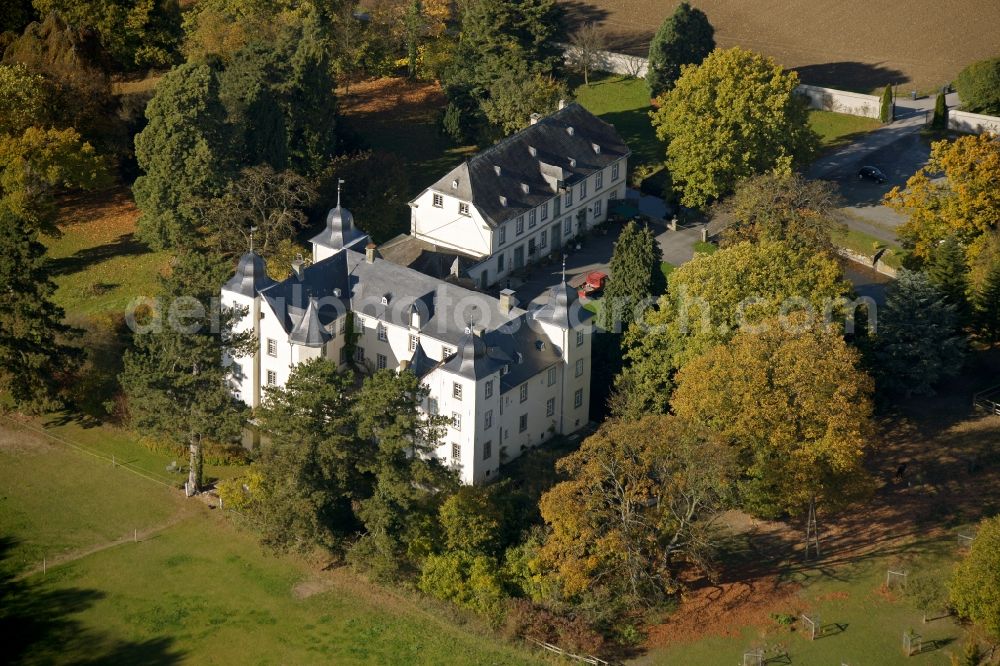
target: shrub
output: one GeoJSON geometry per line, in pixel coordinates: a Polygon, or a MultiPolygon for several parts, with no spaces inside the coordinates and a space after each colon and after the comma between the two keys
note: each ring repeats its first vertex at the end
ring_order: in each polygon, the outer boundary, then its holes
{"type": "Polygon", "coordinates": [[[959,616],[973,621],[994,639],[1000,639],[1000,515],[982,521],[977,535],[968,554],[956,568],[949,587],[950,598],[959,616]]]}
{"type": "Polygon", "coordinates": [[[892,122],[894,115],[893,95],[891,85],[886,85],[881,98],[880,120],[884,123],[892,122]]]}
{"type": "Polygon", "coordinates": [[[973,63],[963,69],[956,80],[955,85],[965,109],[972,112],[991,114],[995,115],[1000,114],[1000,57],[973,63]]]}
{"type": "Polygon", "coordinates": [[[530,639],[554,644],[565,650],[578,654],[593,655],[599,656],[607,649],[606,639],[598,632],[582,617],[573,615],[565,615],[523,599],[517,599],[509,603],[506,616],[505,633],[508,638],[530,639]]]}
{"type": "Polygon", "coordinates": [[[935,105],[931,126],[936,129],[947,129],[947,106],[944,92],[938,94],[935,105]]]}

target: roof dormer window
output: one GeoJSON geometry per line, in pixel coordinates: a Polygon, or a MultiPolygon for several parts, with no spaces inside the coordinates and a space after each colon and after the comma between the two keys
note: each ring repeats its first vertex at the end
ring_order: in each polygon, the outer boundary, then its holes
{"type": "Polygon", "coordinates": [[[569,157],[568,160],[571,167],[575,168],[577,165],[577,161],[574,157],[569,157]]]}
{"type": "Polygon", "coordinates": [[[538,149],[533,146],[529,146],[528,149],[531,156],[536,157],[537,157],[537,150],[538,149]]]}
{"type": "Polygon", "coordinates": [[[390,298],[390,294],[386,294],[382,296],[381,303],[384,307],[389,305],[390,298]]]}
{"type": "Polygon", "coordinates": [[[528,194],[530,190],[529,186],[527,183],[523,182],[520,185],[521,189],[524,194],[528,194]]]}
{"type": "Polygon", "coordinates": [[[573,136],[575,135],[575,131],[574,127],[570,126],[569,125],[566,129],[568,135],[573,136]]]}
{"type": "Polygon", "coordinates": [[[452,182],[452,189],[457,189],[459,184],[459,180],[458,179],[454,179],[452,182]]]}
{"type": "Polygon", "coordinates": [[[500,195],[499,198],[500,205],[503,207],[507,207],[508,203],[507,197],[500,195]]]}
{"type": "Polygon", "coordinates": [[[497,176],[500,176],[502,173],[502,169],[500,165],[494,165],[494,170],[497,176]]]}
{"type": "Polygon", "coordinates": [[[592,143],[592,147],[596,155],[597,154],[601,154],[601,147],[600,145],[596,143],[592,143]]]}

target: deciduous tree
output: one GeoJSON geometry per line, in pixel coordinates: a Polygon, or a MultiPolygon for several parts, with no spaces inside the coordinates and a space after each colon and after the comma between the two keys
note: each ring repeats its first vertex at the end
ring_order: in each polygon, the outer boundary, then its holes
{"type": "Polygon", "coordinates": [[[487,120],[496,130],[499,137],[511,134],[528,126],[532,112],[547,115],[557,109],[560,101],[568,98],[569,94],[566,85],[553,77],[537,73],[531,74],[527,65],[522,61],[516,61],[488,86],[488,95],[482,102],[481,106],[487,120]]]}
{"type": "Polygon", "coordinates": [[[761,323],[758,330],[742,330],[728,343],[714,347],[681,368],[677,374],[677,387],[671,405],[677,415],[712,430],[735,448],[741,471],[741,494],[744,505],[757,515],[804,514],[812,498],[829,507],[863,496],[872,486],[862,463],[872,435],[872,381],[860,367],[860,353],[847,345],[838,329],[798,316],[787,319],[772,319],[761,323]]]}
{"type": "Polygon", "coordinates": [[[955,570],[950,585],[950,599],[958,614],[973,621],[995,640],[1000,640],[1000,517],[993,517],[981,521],[978,532],[969,552],[955,570]]]}
{"type": "Polygon", "coordinates": [[[34,125],[43,126],[47,125],[48,111],[47,105],[48,97],[44,78],[40,75],[31,73],[24,64],[18,63],[0,65],[0,134],[19,135],[26,129],[34,125]]]}
{"type": "Polygon", "coordinates": [[[745,241],[760,243],[770,241],[782,241],[795,248],[800,248],[834,254],[834,246],[831,235],[844,229],[845,225],[834,216],[841,200],[833,185],[826,181],[808,180],[797,174],[778,174],[771,172],[741,181],[732,196],[721,203],[719,213],[733,219],[723,234],[723,245],[728,246],[745,241]]]}
{"type": "Polygon", "coordinates": [[[589,74],[598,64],[607,45],[603,30],[592,22],[588,22],[577,29],[570,37],[571,52],[570,65],[583,74],[585,85],[589,85],[589,74]]]}
{"type": "Polygon", "coordinates": [[[794,248],[782,242],[766,242],[759,245],[743,242],[709,255],[700,254],[671,273],[667,293],[659,302],[657,308],[647,312],[643,322],[631,325],[624,338],[626,367],[616,381],[615,414],[628,418],[639,418],[643,413],[666,413],[673,386],[672,379],[675,370],[717,344],[726,342],[744,326],[752,326],[783,313],[805,310],[818,319],[841,315],[843,299],[849,292],[838,262],[829,256],[804,248],[794,248]]]}
{"type": "Polygon", "coordinates": [[[557,462],[557,468],[570,477],[543,495],[540,504],[543,518],[552,530],[540,552],[541,561],[558,574],[565,597],[615,598],[633,606],[652,602],[678,590],[677,564],[681,559],[707,565],[712,540],[711,523],[726,503],[735,471],[728,448],[717,439],[675,417],[650,415],[636,422],[609,422],[584,442],[579,450],[557,462]]]}
{"type": "Polygon", "coordinates": [[[657,31],[650,43],[648,62],[648,69],[646,77],[652,97],[656,98],[672,89],[681,75],[683,66],[688,65],[699,65],[715,48],[714,29],[704,12],[696,8],[692,8],[688,2],[681,2],[672,15],[667,18],[657,31]]]}
{"type": "Polygon", "coordinates": [[[955,82],[956,89],[965,108],[972,112],[996,115],[1000,113],[1000,56],[970,64],[960,72],[955,82]]]}
{"type": "Polygon", "coordinates": [[[943,293],[933,286],[924,272],[902,270],[888,290],[885,306],[879,310],[876,334],[873,339],[870,354],[872,369],[881,389],[906,396],[934,394],[934,385],[942,379],[955,374],[961,369],[965,347],[963,338],[956,334],[957,326],[954,306],[948,303],[943,293]]]}
{"type": "Polygon", "coordinates": [[[968,246],[969,257],[975,257],[989,233],[1000,227],[1000,181],[995,174],[1000,173],[1000,144],[989,133],[933,142],[928,163],[908,179],[905,188],[894,187],[885,197],[885,204],[904,215],[907,221],[897,229],[899,238],[918,260],[929,261],[939,243],[952,235],[968,246]]]}
{"type": "Polygon", "coordinates": [[[817,144],[817,137],[808,125],[808,112],[804,99],[794,92],[799,83],[796,72],[786,72],[771,59],[739,48],[713,51],[699,66],[685,66],[675,88],[660,98],[661,106],[651,117],[659,139],[668,142],[667,164],[674,182],[680,189],[684,206],[699,207],[730,192],[741,179],[765,172],[790,173],[793,167],[811,155],[817,144]]]}

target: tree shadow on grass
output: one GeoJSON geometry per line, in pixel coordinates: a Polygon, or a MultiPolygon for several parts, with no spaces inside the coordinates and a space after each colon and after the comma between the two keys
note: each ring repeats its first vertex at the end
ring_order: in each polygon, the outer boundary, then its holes
{"type": "MultiPolygon", "coordinates": [[[[36,577],[19,581],[11,573],[4,571],[0,576],[0,635],[4,635],[3,656],[5,663],[141,664],[161,666],[179,663],[184,655],[173,647],[173,639],[164,637],[141,641],[124,641],[86,627],[71,616],[86,610],[105,596],[101,591],[77,588],[55,589],[36,577]]],[[[6,559],[18,542],[13,538],[0,536],[0,560],[6,559]]]]}
{"type": "Polygon", "coordinates": [[[94,265],[113,258],[131,256],[139,256],[150,252],[149,247],[135,238],[134,234],[128,233],[120,236],[112,242],[80,250],[70,256],[51,260],[50,267],[53,275],[65,275],[79,272],[94,265]]]}

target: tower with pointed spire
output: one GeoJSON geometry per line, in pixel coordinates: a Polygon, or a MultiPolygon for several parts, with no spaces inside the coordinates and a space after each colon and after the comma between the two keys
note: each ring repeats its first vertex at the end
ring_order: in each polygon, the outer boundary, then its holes
{"type": "Polygon", "coordinates": [[[369,240],[368,236],[354,226],[354,218],[352,213],[341,205],[341,187],[345,180],[338,179],[337,190],[337,206],[328,212],[324,229],[310,240],[313,250],[312,255],[313,262],[318,262],[331,256],[340,250],[350,247],[363,247],[369,240]]]}

